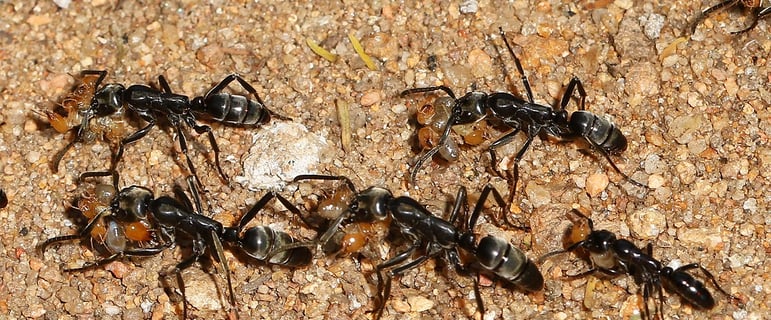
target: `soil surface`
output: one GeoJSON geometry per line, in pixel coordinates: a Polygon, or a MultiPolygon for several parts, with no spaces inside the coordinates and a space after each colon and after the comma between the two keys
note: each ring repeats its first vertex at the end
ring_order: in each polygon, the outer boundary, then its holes
{"type": "MultiPolygon", "coordinates": [[[[718,303],[712,310],[696,310],[674,294],[665,293],[664,319],[763,319],[771,312],[769,187],[771,183],[771,85],[771,20],[765,19],[750,33],[730,35],[747,21],[741,10],[718,12],[701,23],[692,36],[681,36],[698,13],[718,1],[436,1],[432,2],[322,1],[298,5],[290,1],[96,1],[77,2],[25,1],[3,2],[0,35],[0,171],[10,204],[0,211],[0,313],[12,318],[77,319],[176,319],[183,312],[174,280],[166,290],[158,275],[178,263],[184,254],[177,248],[149,258],[129,258],[81,272],[61,271],[104,256],[85,241],[52,246],[42,255],[35,248],[50,237],[77,233],[85,221],[69,206],[96,182],[76,183],[81,172],[108,169],[116,138],[75,144],[54,173],[51,160],[75,135],[55,132],[45,117],[80,82],[82,70],[109,70],[105,83],[158,85],[158,75],[164,75],[175,93],[201,96],[227,75],[236,72],[253,85],[269,109],[288,118],[255,128],[234,127],[202,119],[214,129],[228,183],[219,179],[208,139],[185,127],[190,156],[207,191],[203,194],[207,214],[228,227],[270,189],[279,191],[304,210],[337,187],[329,182],[290,183],[295,174],[316,173],[349,176],[360,190],[375,185],[418,199],[439,216],[448,214],[458,188],[465,185],[473,202],[488,182],[508,195],[507,182],[493,173],[487,149],[506,129],[494,124],[485,128],[480,145],[461,145],[458,162],[431,161],[419,172],[416,187],[407,183],[410,168],[418,155],[416,109],[445,93],[399,96],[404,89],[445,84],[460,96],[471,90],[509,92],[525,98],[525,89],[497,30],[502,27],[520,59],[537,103],[557,106],[571,77],[578,77],[587,91],[586,108],[617,125],[629,141],[626,152],[610,157],[624,173],[650,187],[642,189],[623,179],[601,154],[575,143],[537,138],[520,162],[519,188],[509,215],[529,223],[533,231],[525,232],[494,222],[492,201],[476,231],[507,239],[533,259],[563,247],[563,235],[571,224],[570,209],[579,207],[590,213],[596,229],[606,229],[642,247],[651,242],[654,256],[668,266],[698,263],[711,271],[724,289],[742,299],[743,305],[733,303],[704,280],[718,303]],[[378,68],[371,71],[352,46],[348,34],[357,37],[378,68]],[[312,52],[308,39],[339,56],[333,63],[312,52]],[[340,110],[348,110],[349,122],[340,122],[340,110]]],[[[372,239],[361,255],[325,258],[319,251],[310,266],[295,270],[259,262],[225,248],[240,319],[371,318],[376,288],[375,266],[401,249],[390,241],[372,239]]],[[[487,319],[640,318],[639,288],[631,277],[562,279],[588,269],[586,261],[567,253],[547,260],[539,266],[546,280],[544,292],[527,294],[493,279],[481,279],[487,319]]],[[[481,318],[474,299],[472,277],[457,273],[440,257],[396,277],[383,319],[429,319],[481,318]]],[[[127,148],[119,167],[121,186],[140,185],[166,196],[189,172],[175,132],[159,120],[160,126],[127,148]]],[[[205,259],[182,272],[192,318],[227,318],[230,308],[226,284],[217,265],[205,259]]],[[[253,223],[285,231],[300,239],[312,239],[317,234],[280,205],[270,206],[253,223]]],[[[521,133],[497,151],[506,166],[525,140],[521,133]]],[[[124,136],[145,124],[132,116],[126,116],[124,136]]],[[[227,92],[247,94],[235,81],[227,92]]],[[[574,98],[567,110],[578,108],[574,98]]]]}

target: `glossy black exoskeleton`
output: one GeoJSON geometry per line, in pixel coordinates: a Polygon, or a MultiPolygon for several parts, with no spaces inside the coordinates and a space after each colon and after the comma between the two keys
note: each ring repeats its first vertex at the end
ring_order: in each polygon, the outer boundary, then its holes
{"type": "MultiPolygon", "coordinates": [[[[483,191],[471,217],[460,226],[455,224],[460,212],[467,213],[466,192],[464,187],[460,188],[449,220],[445,220],[432,214],[426,207],[414,199],[406,196],[394,197],[389,190],[379,187],[371,187],[358,192],[350,179],[340,176],[302,175],[295,177],[294,181],[311,180],[339,180],[344,182],[353,193],[350,201],[340,214],[330,223],[328,229],[312,245],[327,243],[342,224],[353,222],[373,222],[390,220],[391,229],[397,231],[397,235],[407,243],[407,249],[395,255],[390,259],[376,266],[376,273],[378,278],[376,307],[373,311],[375,320],[381,317],[391,290],[391,279],[409,270],[417,267],[429,259],[444,254],[451,265],[463,270],[493,274],[506,281],[528,292],[541,290],[543,286],[543,278],[534,263],[520,250],[504,240],[493,236],[486,236],[478,242],[473,230],[487,197],[492,193],[497,203],[503,207],[504,201],[496,190],[488,185],[483,191]],[[474,260],[468,264],[461,263],[461,250],[470,253],[474,260]]],[[[485,312],[476,284],[475,286],[477,301],[480,311],[485,312]]]]}
{"type": "Polygon", "coordinates": [[[569,276],[569,278],[579,278],[596,272],[600,272],[613,277],[625,274],[630,275],[641,288],[643,299],[642,319],[656,319],[663,315],[663,289],[676,294],[693,306],[698,309],[712,309],[715,305],[715,300],[702,282],[695,278],[686,271],[693,269],[700,269],[705,277],[712,282],[717,289],[733,301],[740,301],[740,299],[731,295],[721,288],[714,276],[705,268],[697,263],[687,264],[676,268],[666,267],[652,256],[652,244],[648,244],[644,251],[628,240],[617,238],[615,234],[607,230],[594,230],[592,220],[574,208],[574,213],[588,222],[586,225],[588,229],[585,238],[570,245],[565,249],[549,253],[538,259],[541,261],[558,254],[580,250],[584,250],[588,253],[591,266],[589,270],[576,275],[569,276]],[[659,300],[652,314],[649,307],[649,299],[659,300]]]}
{"type": "Polygon", "coordinates": [[[504,177],[497,169],[498,163],[495,150],[511,141],[520,131],[526,133],[527,139],[514,158],[511,171],[508,175],[510,186],[509,200],[513,198],[519,176],[518,164],[534,139],[542,134],[569,141],[581,140],[586,142],[599,152],[622,177],[637,186],[644,187],[644,185],[630,178],[617,167],[609,156],[623,152],[627,147],[627,139],[615,124],[585,109],[586,92],[580,80],[576,77],[571,79],[557,109],[547,105],[538,104],[534,100],[529,81],[523,70],[520,61],[514,53],[501,29],[501,35],[514,61],[525,88],[527,100],[518,97],[506,92],[487,93],[475,91],[458,98],[450,88],[442,86],[409,89],[402,92],[402,96],[425,92],[442,91],[455,100],[450,117],[446,122],[437,146],[420,156],[411,170],[410,179],[414,185],[418,172],[426,160],[430,159],[447,145],[451,128],[455,125],[468,124],[492,117],[512,130],[490,144],[489,152],[493,169],[499,176],[504,177]],[[565,109],[577,89],[580,99],[579,110],[571,113],[565,109]]]}
{"type": "Polygon", "coordinates": [[[262,123],[272,115],[285,119],[266,108],[255,89],[239,76],[235,74],[229,75],[209,91],[206,95],[190,98],[184,95],[173,93],[164,76],[158,76],[161,90],[145,85],[132,85],[127,88],[118,83],[102,84],[107,72],[103,70],[83,70],[83,75],[99,75],[94,85],[94,92],[89,109],[82,111],[82,121],[75,139],[64,148],[55,158],[53,164],[55,172],[62,157],[75,143],[81,141],[88,130],[90,119],[106,116],[120,111],[125,106],[148,124],[122,140],[112,162],[110,170],[114,171],[122,157],[125,146],[142,138],[153,128],[159,118],[165,118],[177,133],[181,150],[185,156],[189,170],[199,184],[201,184],[194,166],[188,155],[187,140],[182,129],[183,123],[200,134],[206,133],[215,155],[215,163],[218,171],[223,180],[227,181],[228,177],[221,168],[219,157],[220,151],[210,126],[198,124],[196,116],[207,116],[213,120],[233,125],[243,125],[250,126],[262,123]],[[225,93],[221,91],[234,80],[239,82],[257,100],[251,100],[244,96],[225,93]]]}

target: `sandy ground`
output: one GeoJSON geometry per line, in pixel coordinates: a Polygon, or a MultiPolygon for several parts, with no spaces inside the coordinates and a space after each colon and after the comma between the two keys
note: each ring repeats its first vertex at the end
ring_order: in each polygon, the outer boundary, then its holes
{"type": "MultiPolygon", "coordinates": [[[[462,148],[460,161],[447,165],[435,161],[420,173],[416,189],[407,186],[405,177],[418,151],[414,147],[415,109],[427,96],[400,98],[398,92],[411,87],[446,84],[460,95],[472,89],[524,93],[519,77],[501,72],[499,26],[506,30],[523,63],[538,102],[555,105],[572,75],[580,78],[588,91],[587,109],[613,119],[630,141],[628,150],[613,160],[633,178],[652,186],[648,192],[622,180],[598,154],[581,152],[576,145],[537,140],[521,162],[522,192],[516,195],[517,213],[530,219],[532,234],[483,221],[478,230],[511,240],[534,258],[561,247],[561,236],[570,224],[567,215],[572,206],[590,208],[595,224],[643,246],[651,241],[655,256],[667,264],[700,263],[713,272],[726,290],[746,300],[743,308],[733,304],[709,286],[719,303],[712,311],[694,310],[676,296],[666,295],[665,319],[762,319],[771,306],[771,264],[765,263],[771,248],[768,187],[771,181],[769,134],[771,20],[761,21],[755,30],[737,37],[727,34],[743,22],[740,13],[720,13],[705,21],[690,39],[677,39],[691,18],[714,1],[531,1],[462,3],[442,1],[396,4],[374,1],[372,7],[348,1],[298,5],[266,1],[186,1],[74,1],[64,10],[49,1],[3,3],[0,34],[0,152],[3,187],[11,203],[1,211],[0,254],[0,313],[12,318],[80,319],[99,318],[178,318],[181,306],[163,290],[157,273],[180,260],[179,249],[146,259],[125,259],[108,267],[62,274],[60,265],[77,265],[94,258],[86,242],[53,248],[42,257],[34,248],[48,237],[77,233],[79,220],[66,215],[68,204],[84,191],[74,181],[81,172],[106,168],[111,148],[105,143],[76,145],[53,174],[50,160],[72,137],[55,132],[35,111],[52,110],[87,68],[109,70],[107,82],[148,84],[165,74],[175,92],[200,96],[228,73],[238,72],[254,85],[270,109],[289,117],[328,144],[319,150],[281,151],[299,138],[282,134],[259,136],[251,152],[253,136],[268,128],[236,128],[212,124],[222,152],[224,170],[233,178],[229,186],[218,180],[207,139],[190,133],[192,158],[209,192],[204,195],[213,217],[228,226],[264,194],[243,171],[259,159],[288,164],[313,159],[306,171],[348,176],[361,188],[376,184],[416,198],[438,213],[446,212],[459,185],[466,186],[475,198],[486,182],[506,190],[506,183],[489,171],[490,160],[484,150],[502,132],[488,129],[483,145],[462,148]],[[344,151],[336,106],[348,104],[351,120],[351,145],[344,151]],[[346,37],[352,32],[376,60],[378,71],[368,70],[346,37]],[[334,64],[310,52],[306,37],[341,56],[334,64]],[[435,56],[437,68],[429,68],[428,57],[435,56]]],[[[227,253],[241,318],[370,318],[375,288],[374,259],[322,258],[319,254],[310,267],[296,270],[267,265],[227,253]]],[[[627,318],[637,312],[637,286],[627,277],[604,281],[591,277],[565,282],[560,275],[581,272],[587,265],[571,254],[549,260],[540,267],[546,278],[546,290],[530,296],[497,283],[481,288],[489,319],[627,318]]],[[[397,279],[383,318],[476,318],[471,279],[451,272],[441,261],[431,261],[397,279]]],[[[170,130],[153,130],[147,137],[128,147],[120,169],[123,185],[140,184],[166,195],[188,170],[170,130]]],[[[210,275],[197,264],[183,273],[194,318],[226,318],[227,297],[223,279],[209,266],[210,275]]],[[[306,239],[316,235],[280,207],[258,216],[255,223],[269,225],[306,239]]],[[[290,184],[283,192],[298,204],[335,186],[307,183],[296,193],[290,184]]],[[[521,136],[500,151],[511,156],[524,141],[521,136]]],[[[395,251],[377,241],[373,250],[391,256],[395,251]]],[[[509,56],[502,56],[508,70],[514,70],[509,56]]]]}

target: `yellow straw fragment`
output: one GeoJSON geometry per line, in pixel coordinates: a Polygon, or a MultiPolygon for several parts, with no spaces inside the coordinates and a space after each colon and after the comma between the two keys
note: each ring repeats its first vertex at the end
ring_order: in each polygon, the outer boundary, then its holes
{"type": "Polygon", "coordinates": [[[349,112],[348,103],[340,99],[336,100],[336,104],[338,115],[338,119],[340,123],[341,129],[341,141],[344,152],[351,152],[351,147],[352,133],[349,112]]]}
{"type": "Polygon", "coordinates": [[[319,46],[319,45],[309,38],[306,38],[306,43],[312,51],[327,60],[334,63],[338,58],[338,55],[334,54],[319,46]]]}
{"type": "Polygon", "coordinates": [[[663,50],[662,51],[659,58],[661,60],[663,60],[674,53],[678,45],[688,40],[687,39],[686,37],[680,37],[678,38],[677,38],[663,50]]]}
{"type": "Polygon", "coordinates": [[[349,32],[348,37],[352,44],[354,49],[364,62],[365,64],[370,70],[374,71],[378,70],[377,67],[371,57],[365,53],[363,48],[359,41],[353,34],[349,32]]]}

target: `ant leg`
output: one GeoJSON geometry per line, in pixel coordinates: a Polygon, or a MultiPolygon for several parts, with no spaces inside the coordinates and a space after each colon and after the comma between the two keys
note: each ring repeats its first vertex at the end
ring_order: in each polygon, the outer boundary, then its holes
{"type": "Polygon", "coordinates": [[[231,304],[236,311],[236,317],[238,319],[237,306],[232,285],[230,271],[226,259],[224,255],[224,251],[220,240],[215,230],[211,230],[210,235],[210,241],[213,245],[216,256],[219,261],[224,273],[225,273],[227,282],[230,299],[231,304]]]}
{"type": "Polygon", "coordinates": [[[167,93],[171,94],[172,92],[169,85],[167,81],[163,75],[160,75],[158,76],[159,84],[165,93],[167,93]]]}
{"type": "Polygon", "coordinates": [[[442,85],[440,86],[435,86],[419,88],[414,88],[405,90],[400,93],[400,96],[404,97],[404,96],[412,94],[419,93],[431,92],[440,90],[443,91],[448,94],[451,98],[455,100],[457,99],[454,93],[449,87],[442,85]]]}
{"type": "Polygon", "coordinates": [[[172,126],[176,128],[179,142],[180,148],[182,152],[185,156],[187,164],[191,174],[195,179],[199,186],[204,187],[191,160],[188,153],[186,138],[182,129],[182,128],[178,122],[172,124],[172,126]]]}
{"type": "Polygon", "coordinates": [[[500,214],[493,216],[496,220],[500,218],[499,215],[503,215],[503,219],[505,223],[515,228],[529,233],[531,229],[529,225],[525,224],[517,225],[513,223],[508,219],[508,215],[505,213],[508,208],[501,194],[496,188],[489,184],[487,184],[484,188],[469,220],[468,225],[468,230],[473,230],[474,227],[479,217],[490,194],[492,194],[495,201],[502,210],[500,214]]]}
{"type": "Polygon", "coordinates": [[[40,252],[43,253],[48,246],[54,243],[87,238],[90,233],[95,226],[97,221],[99,221],[103,216],[107,215],[112,212],[108,208],[99,212],[92,218],[91,218],[83,229],[79,231],[77,235],[69,235],[54,237],[47,240],[38,247],[40,252]]]}
{"type": "Polygon", "coordinates": [[[652,319],[651,316],[650,310],[648,305],[648,301],[650,297],[650,283],[645,282],[642,287],[643,307],[641,311],[641,315],[642,319],[652,319]]]}
{"type": "Polygon", "coordinates": [[[516,134],[521,131],[521,127],[520,129],[518,124],[512,131],[499,138],[488,146],[488,151],[491,157],[491,165],[493,170],[499,177],[503,178],[503,174],[498,170],[498,162],[497,157],[495,151],[498,148],[511,142],[516,134]]]}
{"type": "Polygon", "coordinates": [[[48,239],[37,247],[38,253],[39,251],[42,255],[44,253],[47,247],[55,243],[81,239],[83,238],[82,233],[82,231],[75,235],[71,235],[59,236],[51,238],[48,239]]]}
{"type": "Polygon", "coordinates": [[[192,128],[199,134],[207,133],[210,144],[214,150],[215,156],[215,163],[219,173],[221,177],[224,181],[228,181],[229,179],[227,175],[226,175],[221,167],[219,157],[220,159],[220,150],[217,143],[213,133],[211,127],[207,125],[201,125],[193,124],[192,128]]]}
{"type": "Polygon", "coordinates": [[[186,179],[187,184],[193,199],[193,203],[195,204],[195,209],[199,214],[203,212],[203,208],[200,194],[198,189],[192,176],[188,176],[186,179]]]}
{"type": "Polygon", "coordinates": [[[161,246],[159,247],[147,248],[143,248],[127,251],[119,252],[105,258],[90,262],[86,263],[80,267],[63,269],[63,271],[68,272],[75,272],[84,270],[104,265],[117,259],[126,256],[131,256],[146,257],[156,255],[158,254],[167,248],[166,246],[161,246]]]}
{"type": "Polygon", "coordinates": [[[736,31],[731,32],[731,34],[736,35],[744,33],[749,31],[755,27],[756,27],[760,19],[764,16],[770,13],[771,13],[771,7],[768,7],[764,8],[753,8],[752,12],[753,16],[753,20],[751,24],[744,29],[736,31]]]}
{"type": "Polygon", "coordinates": [[[347,186],[354,194],[358,193],[354,185],[350,179],[344,176],[321,175],[315,174],[305,174],[303,175],[298,175],[293,178],[293,182],[296,182],[304,180],[314,180],[337,181],[343,181],[347,186]]]}
{"type": "Polygon", "coordinates": [[[73,268],[66,268],[62,270],[65,272],[75,272],[85,270],[93,267],[97,267],[108,263],[113,261],[122,256],[121,253],[115,253],[105,258],[90,262],[88,262],[79,267],[73,268]]]}
{"type": "Polygon", "coordinates": [[[80,141],[80,139],[76,134],[76,137],[65,146],[65,147],[55,154],[51,165],[52,167],[52,171],[57,174],[59,165],[64,156],[76,143],[80,141]]]}
{"type": "MultiPolygon", "coordinates": [[[[516,189],[519,178],[519,170],[518,166],[525,152],[527,151],[537,134],[529,134],[527,139],[521,148],[517,153],[513,161],[513,167],[506,172],[508,173],[509,171],[513,173],[508,175],[510,186],[510,191],[506,207],[508,211],[508,209],[514,201],[514,197],[516,193],[516,189]]],[[[533,128],[531,128],[526,132],[531,133],[536,133],[540,131],[533,128]]]]}
{"type": "Polygon", "coordinates": [[[569,83],[563,96],[561,100],[560,106],[561,110],[565,110],[576,89],[578,90],[580,99],[579,110],[585,110],[585,102],[587,95],[580,79],[574,76],[569,83]]]}
{"type": "Polygon", "coordinates": [[[595,268],[592,268],[580,273],[572,275],[563,275],[564,278],[569,280],[573,280],[582,278],[592,274],[598,271],[599,270],[595,268]]]}
{"type": "Polygon", "coordinates": [[[455,225],[461,206],[464,208],[463,212],[466,213],[468,212],[468,205],[466,200],[467,196],[467,192],[465,186],[460,186],[456,195],[455,202],[452,209],[449,220],[448,220],[451,224],[455,225]]]}
{"type": "Polygon", "coordinates": [[[271,191],[265,194],[261,199],[256,202],[253,206],[246,214],[241,217],[237,226],[237,230],[240,232],[248,223],[256,217],[257,213],[263,209],[267,204],[270,201],[279,194],[271,191]]]}
{"type": "Polygon", "coordinates": [[[714,12],[736,5],[740,0],[726,0],[716,5],[702,11],[702,13],[692,22],[690,30],[691,34],[695,33],[695,31],[698,25],[714,12]]]}
{"type": "Polygon", "coordinates": [[[155,123],[155,118],[151,116],[142,116],[143,119],[149,123],[144,127],[129,136],[125,138],[120,142],[118,150],[116,154],[114,155],[110,171],[116,171],[116,168],[122,157],[124,151],[125,145],[132,143],[146,136],[149,131],[154,127],[155,123]]]}
{"type": "Polygon", "coordinates": [[[390,295],[391,283],[391,279],[393,274],[392,270],[388,272],[386,280],[384,285],[382,270],[402,263],[408,259],[417,249],[417,244],[415,243],[406,250],[398,254],[392,258],[376,266],[376,273],[378,280],[376,302],[375,309],[371,312],[375,313],[374,319],[379,319],[382,315],[385,305],[387,299],[390,295]]]}
{"type": "Polygon", "coordinates": [[[625,180],[640,188],[649,189],[649,187],[640,182],[633,179],[620,170],[610,157],[610,155],[600,146],[596,142],[592,141],[587,136],[583,136],[584,140],[586,141],[602,154],[604,158],[608,161],[612,168],[625,180]]]}
{"type": "Polygon", "coordinates": [[[419,170],[423,165],[426,160],[430,159],[440,150],[441,144],[438,144],[437,146],[420,156],[416,161],[410,173],[410,183],[414,186],[416,183],[417,175],[419,170]]]}
{"type": "Polygon", "coordinates": [[[530,84],[528,79],[524,72],[523,68],[520,61],[514,52],[508,41],[502,28],[503,27],[499,27],[499,31],[502,38],[506,46],[514,61],[518,71],[521,75],[521,79],[525,88],[529,103],[534,103],[534,100],[530,84]]]}
{"type": "Polygon", "coordinates": [[[174,274],[176,278],[178,286],[182,294],[183,306],[183,317],[187,320],[187,302],[184,285],[184,281],[181,274],[181,271],[189,267],[203,255],[205,251],[205,245],[199,235],[198,239],[193,240],[192,255],[184,259],[169,271],[162,271],[158,273],[161,278],[167,278],[170,274],[174,274]]]}
{"type": "Polygon", "coordinates": [[[191,194],[193,199],[192,199],[187,195],[185,190],[180,186],[176,184],[174,185],[173,190],[176,199],[179,200],[186,209],[196,214],[203,215],[203,209],[200,195],[196,186],[194,178],[192,176],[188,176],[186,180],[191,194]]]}
{"type": "Polygon", "coordinates": [[[82,183],[84,179],[91,178],[111,176],[112,178],[113,186],[116,191],[121,190],[118,188],[119,176],[118,171],[90,171],[82,173],[78,176],[77,182],[78,184],[82,183]]]}
{"type": "MultiPolygon", "coordinates": [[[[334,235],[337,231],[343,220],[349,217],[350,213],[350,210],[345,210],[332,221],[325,232],[315,240],[308,242],[298,242],[286,245],[281,247],[279,252],[301,247],[306,247],[308,248],[327,243],[334,235]]],[[[343,181],[346,185],[354,194],[358,194],[358,192],[350,179],[344,176],[321,175],[315,174],[306,174],[293,177],[293,182],[308,180],[341,181],[343,181]]],[[[296,214],[299,214],[299,209],[297,212],[293,211],[291,207],[297,208],[287,201],[285,204],[283,200],[279,199],[289,209],[296,214]],[[292,206],[287,206],[288,203],[292,206]]],[[[307,220],[303,218],[303,221],[307,224],[311,225],[307,220]]]]}
{"type": "Polygon", "coordinates": [[[103,81],[107,74],[107,70],[85,70],[81,72],[81,76],[99,75],[97,76],[99,76],[97,80],[94,84],[94,93],[97,91],[100,85],[103,81]]]}
{"type": "Polygon", "coordinates": [[[474,286],[474,290],[475,298],[478,310],[480,311],[481,317],[484,320],[485,310],[483,301],[479,287],[479,273],[476,273],[474,277],[473,276],[474,286]]]}
{"type": "Polygon", "coordinates": [[[567,248],[562,250],[558,250],[550,252],[538,258],[537,261],[538,264],[542,264],[545,260],[549,258],[557,255],[575,251],[577,249],[585,246],[586,240],[581,240],[571,245],[567,248]]]}
{"type": "MultiPolygon", "coordinates": [[[[236,79],[237,75],[235,74],[230,74],[227,76],[208,92],[207,93],[204,97],[204,99],[205,99],[214,94],[218,94],[220,92],[226,87],[233,81],[236,79]]],[[[258,98],[258,102],[262,103],[263,102],[259,99],[258,98]]]]}

